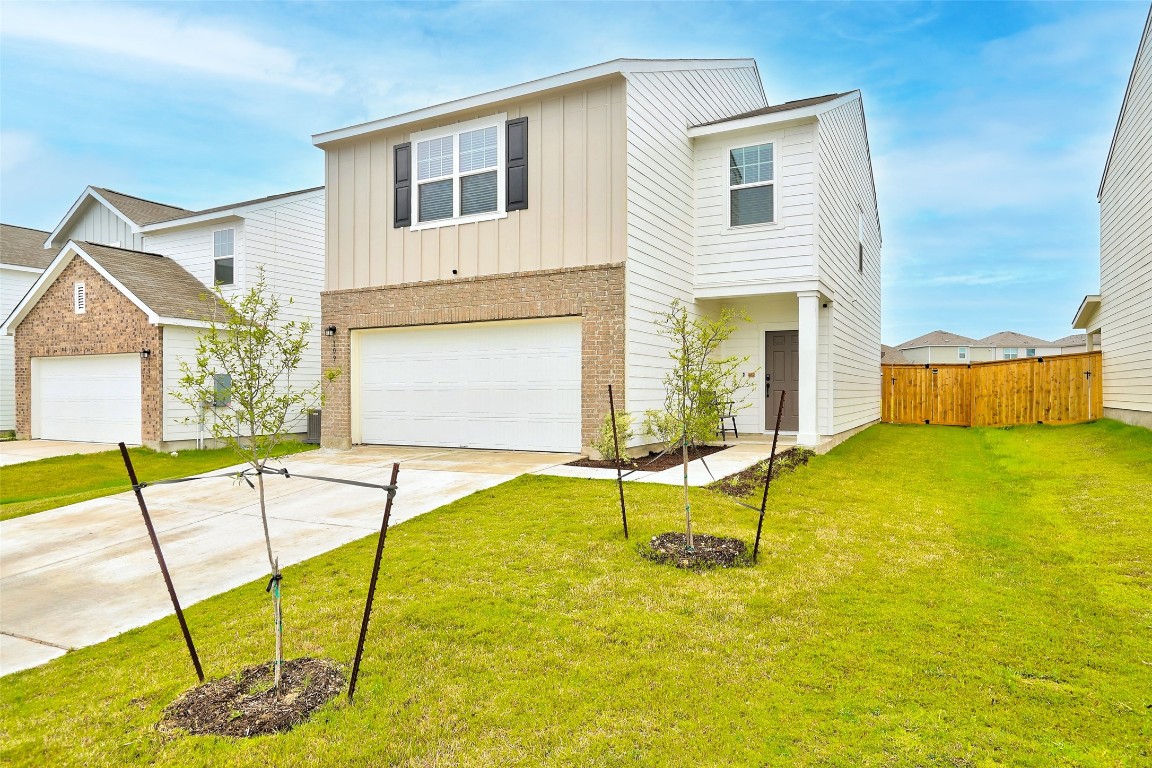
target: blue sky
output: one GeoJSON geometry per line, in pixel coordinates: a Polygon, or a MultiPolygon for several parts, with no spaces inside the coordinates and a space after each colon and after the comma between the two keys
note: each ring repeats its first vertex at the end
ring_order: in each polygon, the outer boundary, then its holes
{"type": "Polygon", "coordinates": [[[1065,335],[1081,297],[1098,287],[1098,212],[1095,193],[1148,6],[1136,3],[521,3],[183,3],[81,4],[4,2],[0,15],[0,220],[50,230],[88,183],[195,209],[322,183],[322,154],[310,145],[311,134],[616,58],[756,57],[770,103],[856,88],[864,92],[884,233],[884,341],[892,344],[940,327],[978,337],[1006,328],[1048,338],[1065,335]]]}

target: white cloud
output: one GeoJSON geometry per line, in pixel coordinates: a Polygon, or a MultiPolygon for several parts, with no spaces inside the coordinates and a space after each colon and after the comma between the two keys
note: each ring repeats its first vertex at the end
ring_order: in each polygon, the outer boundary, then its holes
{"type": "Polygon", "coordinates": [[[0,135],[0,173],[6,174],[15,169],[28,164],[37,159],[43,152],[42,143],[36,135],[28,132],[20,131],[2,131],[0,135]]]}
{"type": "Polygon", "coordinates": [[[329,75],[305,71],[297,55],[290,50],[263,42],[241,30],[236,20],[225,17],[191,19],[185,15],[170,11],[160,12],[126,4],[90,5],[65,5],[53,3],[6,3],[0,36],[94,51],[111,60],[126,60],[186,70],[209,76],[258,82],[312,92],[331,93],[339,87],[339,81],[329,75]]]}

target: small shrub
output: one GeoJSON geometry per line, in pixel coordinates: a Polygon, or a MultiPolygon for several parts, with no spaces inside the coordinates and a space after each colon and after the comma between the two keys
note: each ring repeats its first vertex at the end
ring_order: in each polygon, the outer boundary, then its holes
{"type": "Polygon", "coordinates": [[[602,459],[611,460],[619,459],[624,463],[630,465],[635,462],[627,455],[626,448],[628,443],[634,436],[633,424],[634,420],[632,415],[623,411],[616,411],[616,440],[614,440],[611,413],[605,415],[599,430],[597,438],[592,441],[591,445],[600,455],[602,459]]]}

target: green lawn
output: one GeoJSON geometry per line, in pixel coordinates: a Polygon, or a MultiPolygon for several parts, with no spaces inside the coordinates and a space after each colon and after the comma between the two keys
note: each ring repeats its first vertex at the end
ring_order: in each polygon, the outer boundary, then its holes
{"type": "MultiPolygon", "coordinates": [[[[91,454],[78,454],[45,459],[8,466],[0,470],[0,520],[7,520],[78,502],[125,491],[131,488],[119,449],[91,454]]],[[[180,451],[177,456],[142,448],[134,448],[129,450],[138,477],[154,480],[189,476],[238,464],[237,456],[230,448],[180,451]]],[[[278,455],[286,455],[314,449],[319,446],[289,441],[278,448],[278,455]]]]}
{"type": "MultiPolygon", "coordinates": [[[[1152,432],[1101,421],[1091,425],[995,430],[879,425],[774,483],[758,567],[694,574],[648,563],[635,553],[635,542],[680,525],[678,488],[628,485],[633,542],[622,541],[613,483],[527,476],[399,525],[390,535],[355,707],[341,699],[289,734],[241,741],[165,734],[155,728],[163,707],[196,682],[174,619],[164,620],[0,682],[0,761],[16,765],[603,766],[920,765],[1148,766],[1152,761],[1152,432]]],[[[289,656],[320,654],[350,665],[374,546],[368,538],[286,570],[286,637],[289,656]]],[[[221,676],[271,654],[268,601],[262,580],[191,607],[187,614],[209,676],[221,676]]],[[[703,489],[694,495],[696,530],[753,537],[755,514],[703,489]]]]}

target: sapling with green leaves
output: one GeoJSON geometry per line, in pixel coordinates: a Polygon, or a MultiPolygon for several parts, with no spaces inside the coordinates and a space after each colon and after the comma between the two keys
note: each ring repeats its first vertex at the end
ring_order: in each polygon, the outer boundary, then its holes
{"type": "Polygon", "coordinates": [[[687,545],[690,550],[694,546],[688,480],[689,448],[707,442],[714,438],[721,416],[735,413],[749,406],[738,397],[750,380],[739,373],[749,360],[747,356],[720,356],[721,347],[737,330],[736,320],[750,321],[746,314],[725,307],[715,319],[691,315],[683,304],[675,300],[668,311],[660,314],[656,322],[658,333],[671,341],[668,355],[674,363],[664,375],[664,408],[645,411],[645,430],[664,444],[666,450],[681,449],[683,469],[683,491],[687,545]]]}
{"type": "Polygon", "coordinates": [[[215,440],[232,449],[254,473],[271,579],[275,635],[274,687],[279,691],[283,662],[283,649],[280,572],[269,531],[263,474],[266,465],[305,412],[319,402],[320,384],[301,384],[298,374],[313,326],[309,320],[280,319],[286,305],[268,289],[262,271],[257,282],[248,291],[228,296],[216,285],[217,312],[198,336],[195,356],[181,361],[179,385],[171,394],[197,414],[184,421],[204,425],[215,440]]]}

